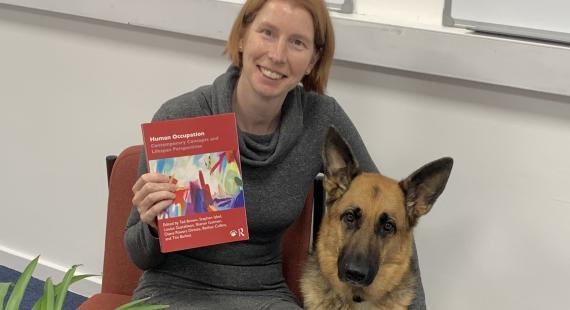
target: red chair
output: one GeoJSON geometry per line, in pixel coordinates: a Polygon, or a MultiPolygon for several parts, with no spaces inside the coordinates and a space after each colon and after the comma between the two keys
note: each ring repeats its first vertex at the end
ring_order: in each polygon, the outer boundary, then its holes
{"type": "MultiPolygon", "coordinates": [[[[142,273],[129,259],[123,245],[123,233],[131,208],[132,193],[131,189],[137,178],[138,163],[140,154],[143,149],[141,145],[127,147],[118,157],[112,156],[107,156],[107,169],[109,190],[104,261],[101,293],[96,294],[86,300],[78,309],[85,310],[100,310],[113,309],[130,301],[132,293],[142,273]]],[[[314,218],[320,219],[322,208],[322,193],[320,181],[316,181],[317,191],[311,188],[306,199],[305,206],[300,216],[284,235],[282,252],[283,258],[283,272],[288,286],[302,302],[299,283],[303,265],[310,250],[310,245],[315,234],[312,234],[312,226],[318,227],[320,220],[313,224],[313,202],[315,198],[315,214],[320,214],[314,218]]]]}

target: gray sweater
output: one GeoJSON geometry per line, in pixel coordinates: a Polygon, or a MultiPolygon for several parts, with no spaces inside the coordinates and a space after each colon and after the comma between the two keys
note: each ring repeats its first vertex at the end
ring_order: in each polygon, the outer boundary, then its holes
{"type": "MultiPolygon", "coordinates": [[[[155,302],[164,302],[172,304],[173,299],[186,299],[189,304],[193,304],[191,299],[207,299],[219,293],[225,296],[239,296],[252,295],[257,300],[262,296],[284,300],[295,300],[286,286],[281,271],[280,243],[283,233],[301,212],[307,192],[315,176],[322,171],[321,149],[326,131],[333,124],[349,142],[363,170],[378,171],[355,127],[340,106],[333,98],[306,91],[299,86],[288,93],[282,108],[281,122],[277,131],[268,136],[258,136],[238,131],[248,225],[250,236],[249,240],[165,254],[160,253],[159,242],[146,224],[140,222],[137,210],[133,208],[127,224],[124,241],[128,254],[136,265],[145,271],[135,293],[135,298],[151,296],[155,302]]],[[[231,99],[239,73],[237,67],[230,67],[227,72],[217,78],[212,85],[204,86],[166,102],[155,114],[153,121],[231,112],[231,99]]],[[[423,290],[420,280],[416,302],[409,309],[421,309],[425,307],[423,290]]],[[[140,174],[146,173],[145,157],[140,162],[140,174]]],[[[413,266],[417,271],[417,257],[413,258],[413,266]]],[[[223,308],[218,304],[212,303],[210,307],[223,308]]],[[[235,304],[226,309],[238,308],[235,304]]]]}

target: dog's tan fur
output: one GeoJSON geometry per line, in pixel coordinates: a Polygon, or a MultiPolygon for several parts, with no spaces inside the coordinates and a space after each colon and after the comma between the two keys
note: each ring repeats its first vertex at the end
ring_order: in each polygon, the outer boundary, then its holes
{"type": "Polygon", "coordinates": [[[418,218],[428,212],[436,199],[443,190],[451,169],[452,162],[451,158],[444,158],[429,164],[421,168],[405,180],[399,182],[379,174],[360,172],[349,146],[334,130],[330,130],[327,136],[323,156],[326,166],[325,181],[326,201],[327,209],[320,228],[315,254],[310,257],[306,265],[301,284],[306,309],[319,310],[337,310],[376,309],[380,310],[405,309],[412,303],[416,290],[416,277],[410,269],[410,259],[413,253],[413,230],[418,218]],[[355,283],[341,278],[341,264],[357,254],[360,260],[373,261],[369,266],[377,266],[374,278],[370,278],[371,283],[355,283]],[[357,214],[358,222],[346,221],[346,213],[357,214]],[[392,232],[385,228],[388,221],[396,229],[392,232]]]}

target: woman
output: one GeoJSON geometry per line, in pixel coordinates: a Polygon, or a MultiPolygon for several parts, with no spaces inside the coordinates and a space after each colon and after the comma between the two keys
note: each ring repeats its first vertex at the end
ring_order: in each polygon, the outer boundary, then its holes
{"type": "MultiPolygon", "coordinates": [[[[141,175],[134,186],[133,209],[127,224],[125,243],[128,253],[136,265],[145,271],[134,294],[134,298],[152,297],[150,302],[168,304],[171,308],[190,309],[300,309],[296,299],[285,284],[281,271],[280,242],[283,232],[296,219],[303,207],[307,191],[316,174],[323,169],[320,154],[323,139],[327,128],[333,124],[350,143],[363,169],[377,170],[354,126],[335,100],[324,95],[334,50],[334,36],[331,22],[325,3],[321,0],[247,0],[233,26],[225,52],[232,61],[232,66],[213,83],[168,101],[155,114],[153,121],[230,112],[236,112],[249,230],[251,240],[165,254],[160,253],[155,223],[156,216],[173,201],[175,188],[164,175],[146,173],[145,158],[141,158],[140,169],[141,175]]],[[[418,303],[423,305],[423,291],[420,283],[418,303]]]]}

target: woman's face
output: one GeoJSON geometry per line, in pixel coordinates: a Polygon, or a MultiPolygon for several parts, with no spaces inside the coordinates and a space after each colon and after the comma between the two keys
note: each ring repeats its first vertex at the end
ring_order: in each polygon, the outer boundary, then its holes
{"type": "Polygon", "coordinates": [[[250,91],[267,100],[278,99],[284,100],[286,94],[298,84],[305,74],[309,73],[318,59],[314,44],[314,30],[312,17],[308,11],[286,0],[269,0],[256,15],[255,19],[247,28],[240,42],[242,49],[242,70],[240,81],[243,90],[250,91]]]}

